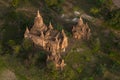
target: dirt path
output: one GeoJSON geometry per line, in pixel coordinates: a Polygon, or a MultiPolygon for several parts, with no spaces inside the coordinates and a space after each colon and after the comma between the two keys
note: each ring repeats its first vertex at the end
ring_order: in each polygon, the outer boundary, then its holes
{"type": "Polygon", "coordinates": [[[2,5],[6,7],[10,6],[8,5],[10,4],[6,1],[2,0],[0,0],[0,5],[2,5]]]}
{"type": "Polygon", "coordinates": [[[13,72],[8,69],[7,69],[3,71],[0,76],[0,80],[17,80],[16,76],[15,76],[14,72],[13,72]]]}
{"type": "Polygon", "coordinates": [[[113,0],[113,2],[116,6],[120,8],[120,0],[113,0]]]}

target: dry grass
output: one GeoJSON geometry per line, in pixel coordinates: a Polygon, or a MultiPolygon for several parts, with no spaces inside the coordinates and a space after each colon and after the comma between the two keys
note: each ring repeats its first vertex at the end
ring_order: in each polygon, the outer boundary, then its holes
{"type": "Polygon", "coordinates": [[[120,8],[120,0],[112,0],[115,5],[120,8]]]}
{"type": "Polygon", "coordinates": [[[17,79],[14,72],[13,72],[8,69],[5,70],[1,73],[0,78],[2,80],[17,80],[17,79]]]}

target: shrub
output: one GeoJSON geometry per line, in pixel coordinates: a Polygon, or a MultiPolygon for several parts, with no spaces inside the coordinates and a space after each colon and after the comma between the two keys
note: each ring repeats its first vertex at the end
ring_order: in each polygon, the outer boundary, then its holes
{"type": "Polygon", "coordinates": [[[33,45],[32,41],[28,39],[24,39],[22,45],[23,49],[27,51],[30,51],[32,49],[33,45]]]}
{"type": "Polygon", "coordinates": [[[109,11],[113,10],[112,9],[112,4],[113,6],[112,0],[94,0],[94,1],[96,5],[92,8],[91,8],[90,12],[94,15],[99,15],[102,16],[100,15],[105,16],[109,13],[109,11]]]}
{"type": "Polygon", "coordinates": [[[20,53],[21,47],[20,45],[17,45],[13,47],[14,52],[13,50],[13,52],[16,54],[20,53]]]}
{"type": "Polygon", "coordinates": [[[21,45],[17,44],[16,43],[14,40],[9,40],[8,43],[8,51],[12,52],[12,53],[16,54],[20,53],[21,47],[21,45]]]}
{"type": "Polygon", "coordinates": [[[9,40],[8,42],[8,46],[12,47],[16,44],[14,40],[9,40]]]}
{"type": "Polygon", "coordinates": [[[49,7],[50,6],[57,5],[58,4],[58,0],[45,0],[45,1],[49,7]]]}
{"type": "Polygon", "coordinates": [[[0,54],[4,53],[3,52],[2,45],[0,43],[0,54]]]}
{"type": "Polygon", "coordinates": [[[46,4],[49,6],[55,6],[53,5],[57,6],[61,5],[64,1],[65,0],[45,0],[46,4]]]}
{"type": "Polygon", "coordinates": [[[54,27],[59,31],[62,31],[63,27],[62,25],[58,24],[54,27]]]}
{"type": "Polygon", "coordinates": [[[46,5],[50,7],[50,8],[54,10],[58,13],[61,13],[62,11],[62,3],[65,1],[63,0],[45,0],[46,5]]]}
{"type": "Polygon", "coordinates": [[[98,37],[96,40],[96,42],[94,46],[94,51],[96,52],[100,50],[100,41],[98,37]]]}
{"type": "Polygon", "coordinates": [[[107,17],[107,22],[111,27],[112,25],[112,28],[116,29],[120,29],[120,9],[118,10],[116,10],[109,13],[107,17]]]}
{"type": "Polygon", "coordinates": [[[110,8],[113,3],[112,4],[112,0],[96,0],[96,2],[97,6],[102,8],[105,7],[110,8]]]}
{"type": "Polygon", "coordinates": [[[101,48],[101,43],[99,38],[94,39],[96,40],[92,39],[91,40],[91,44],[92,52],[94,53],[98,52],[101,48]]]}
{"type": "Polygon", "coordinates": [[[74,5],[73,10],[76,11],[80,10],[79,6],[75,6],[74,5]]]}
{"type": "Polygon", "coordinates": [[[19,2],[19,0],[12,0],[11,5],[12,7],[16,8],[18,6],[19,2]]]}
{"type": "Polygon", "coordinates": [[[99,8],[93,7],[95,8],[91,8],[90,11],[93,15],[95,15],[99,14],[100,10],[99,8]]]}

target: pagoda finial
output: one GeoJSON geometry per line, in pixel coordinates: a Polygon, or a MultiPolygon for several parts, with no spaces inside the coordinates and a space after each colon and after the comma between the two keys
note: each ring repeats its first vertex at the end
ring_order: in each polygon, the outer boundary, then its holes
{"type": "Polygon", "coordinates": [[[49,29],[53,29],[53,27],[50,21],[49,25],[49,29]]]}
{"type": "Polygon", "coordinates": [[[26,29],[25,33],[29,33],[29,30],[27,26],[26,29]]]}
{"type": "Polygon", "coordinates": [[[41,17],[39,10],[37,12],[37,17],[41,17]]]}
{"type": "Polygon", "coordinates": [[[62,31],[63,35],[65,33],[63,28],[62,31]]]}
{"type": "Polygon", "coordinates": [[[83,19],[80,17],[78,21],[78,25],[82,25],[83,23],[83,19]]]}
{"type": "Polygon", "coordinates": [[[41,15],[40,14],[39,10],[38,9],[36,16],[34,20],[34,25],[35,27],[39,27],[43,26],[44,22],[43,24],[43,19],[41,15]]]}
{"type": "Polygon", "coordinates": [[[62,29],[62,34],[65,38],[66,36],[64,29],[62,29]]]}
{"type": "Polygon", "coordinates": [[[29,36],[29,30],[27,26],[26,29],[26,30],[24,34],[24,38],[28,38],[29,36]]]}

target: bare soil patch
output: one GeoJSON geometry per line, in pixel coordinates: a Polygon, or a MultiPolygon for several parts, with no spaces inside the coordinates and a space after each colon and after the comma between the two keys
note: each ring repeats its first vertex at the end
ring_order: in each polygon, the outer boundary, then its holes
{"type": "Polygon", "coordinates": [[[15,73],[11,71],[8,69],[5,70],[1,73],[0,78],[2,80],[17,80],[16,77],[15,73]]]}

